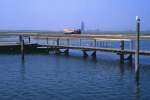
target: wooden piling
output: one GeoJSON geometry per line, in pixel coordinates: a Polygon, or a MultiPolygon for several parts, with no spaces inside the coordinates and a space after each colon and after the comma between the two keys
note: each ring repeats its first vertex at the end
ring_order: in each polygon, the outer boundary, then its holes
{"type": "Polygon", "coordinates": [[[123,54],[124,48],[124,41],[121,41],[120,44],[120,50],[121,48],[120,57],[120,63],[124,63],[124,52],[123,54]]]}
{"type": "Polygon", "coordinates": [[[69,55],[69,49],[67,49],[64,51],[65,55],[69,56],[67,55],[69,55]]]}
{"type": "Polygon", "coordinates": [[[24,58],[24,41],[23,36],[20,36],[20,40],[21,44],[20,42],[21,48],[21,54],[23,60],[24,58]]]}
{"type": "Polygon", "coordinates": [[[135,60],[135,70],[136,76],[136,80],[139,80],[140,75],[139,77],[140,73],[139,61],[139,57],[140,43],[140,19],[137,15],[136,17],[136,47],[135,60]]]}
{"type": "Polygon", "coordinates": [[[94,51],[91,56],[94,58],[96,58],[96,51],[94,51]]]}
{"type": "Polygon", "coordinates": [[[84,49],[83,51],[83,55],[85,58],[89,56],[88,55],[86,51],[84,49]]]}

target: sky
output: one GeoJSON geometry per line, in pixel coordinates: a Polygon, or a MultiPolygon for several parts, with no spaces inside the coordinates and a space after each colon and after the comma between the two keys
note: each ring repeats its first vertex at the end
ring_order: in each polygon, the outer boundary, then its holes
{"type": "Polygon", "coordinates": [[[136,23],[135,19],[136,15],[141,17],[141,30],[150,30],[150,10],[149,3],[150,5],[150,0],[0,0],[0,30],[57,30],[62,30],[65,28],[79,28],[82,20],[85,24],[85,29],[88,30],[93,30],[98,29],[102,31],[134,31],[136,23]]]}

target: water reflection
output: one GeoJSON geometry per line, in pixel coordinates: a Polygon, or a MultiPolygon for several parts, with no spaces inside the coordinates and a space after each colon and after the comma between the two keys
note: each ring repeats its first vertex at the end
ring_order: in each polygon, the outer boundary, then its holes
{"type": "Polygon", "coordinates": [[[21,61],[21,65],[20,68],[21,66],[21,70],[20,73],[21,71],[21,76],[22,80],[25,80],[26,69],[25,66],[25,59],[22,59],[21,61]]]}
{"type": "Polygon", "coordinates": [[[135,83],[135,100],[140,100],[141,91],[140,87],[141,85],[140,84],[140,80],[136,80],[135,83]]]}
{"type": "Polygon", "coordinates": [[[120,75],[122,78],[124,76],[125,68],[124,69],[125,65],[123,63],[119,63],[120,75]]]}
{"type": "MultiPolygon", "coordinates": [[[[33,84],[35,84],[44,86],[48,83],[48,86],[45,87],[47,87],[60,91],[60,89],[61,88],[65,89],[67,90],[63,90],[68,92],[68,94],[65,92],[64,94],[69,95],[70,91],[79,91],[79,94],[83,94],[80,92],[87,90],[87,92],[92,92],[96,94],[97,92],[101,94],[97,96],[102,97],[101,93],[107,92],[104,95],[112,96],[109,94],[112,93],[116,91],[120,91],[120,94],[118,94],[118,97],[124,97],[124,95],[129,95],[129,99],[131,97],[132,99],[139,100],[141,95],[140,80],[138,81],[134,81],[134,73],[131,71],[135,68],[127,62],[123,64],[119,63],[119,60],[113,60],[102,58],[98,58],[95,60],[91,58],[93,57],[89,57],[83,60],[84,59],[80,56],[68,56],[60,55],[58,56],[52,55],[49,57],[53,59],[48,60],[44,59],[43,58],[43,63],[46,63],[43,66],[42,70],[45,68],[47,69],[42,72],[39,72],[39,82],[33,84]],[[131,90],[126,90],[127,86],[131,87],[131,90]],[[79,88],[80,89],[76,89],[76,83],[79,88]],[[42,85],[40,81],[45,82],[44,85],[43,83],[42,85]],[[48,75],[47,79],[44,75],[48,75]],[[60,85],[62,86],[58,88],[56,87],[60,85]],[[81,86],[84,85],[81,83],[84,83],[85,87],[81,86]],[[68,85],[72,85],[72,83],[74,87],[68,85]],[[126,94],[122,94],[126,92],[128,93],[126,94]],[[44,66],[48,66],[48,67],[44,67],[44,66]],[[82,91],[80,90],[81,87],[82,91]],[[98,84],[95,83],[100,83],[98,84]]],[[[36,64],[34,66],[27,63],[30,61],[26,59],[26,61],[24,60],[21,61],[21,76],[22,80],[25,80],[26,76],[26,67],[33,66],[31,70],[35,70],[36,67],[38,69],[35,71],[39,71],[41,65],[34,63],[32,64],[36,64]]],[[[79,95],[75,92],[73,96],[77,96],[79,95]]],[[[38,57],[34,58],[37,62],[38,58],[37,60],[38,57]]],[[[37,90],[41,91],[40,90],[37,86],[37,90]]],[[[85,94],[89,96],[92,94],[85,94]]],[[[39,57],[41,61],[42,57],[39,57]]],[[[33,81],[36,78],[32,78],[33,81]]],[[[51,93],[49,90],[47,93],[51,93]]],[[[58,93],[55,95],[59,95],[58,93]]],[[[28,79],[27,82],[28,84],[28,79]]]]}

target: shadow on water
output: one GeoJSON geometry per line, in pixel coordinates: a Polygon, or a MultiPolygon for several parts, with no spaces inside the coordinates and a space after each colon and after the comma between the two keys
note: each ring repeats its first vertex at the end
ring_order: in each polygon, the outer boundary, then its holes
{"type": "Polygon", "coordinates": [[[125,67],[123,63],[119,63],[120,75],[122,78],[124,76],[125,68],[123,67],[125,67]]]}
{"type": "Polygon", "coordinates": [[[119,61],[118,66],[120,70],[120,75],[123,76],[126,69],[127,70],[128,70],[132,72],[134,71],[134,66],[133,62],[127,61],[126,61],[122,63],[120,62],[119,61]]]}

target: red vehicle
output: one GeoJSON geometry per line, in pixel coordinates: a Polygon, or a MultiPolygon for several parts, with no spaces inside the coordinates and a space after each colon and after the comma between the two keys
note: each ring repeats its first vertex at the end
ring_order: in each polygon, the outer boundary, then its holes
{"type": "Polygon", "coordinates": [[[81,30],[79,29],[73,30],[75,29],[64,29],[64,34],[81,34],[81,30]]]}

